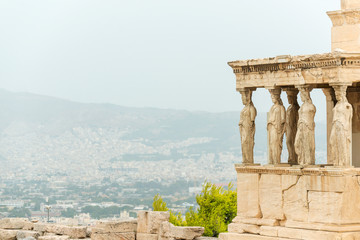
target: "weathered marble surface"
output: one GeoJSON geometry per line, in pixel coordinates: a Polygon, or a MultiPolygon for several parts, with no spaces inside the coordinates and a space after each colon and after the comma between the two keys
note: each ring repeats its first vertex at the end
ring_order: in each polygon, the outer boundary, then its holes
{"type": "Polygon", "coordinates": [[[315,124],[314,119],[316,111],[316,108],[312,102],[310,95],[311,88],[301,86],[299,87],[301,99],[303,102],[299,110],[299,118],[297,127],[297,131],[295,139],[295,151],[298,157],[298,163],[301,165],[315,165],[315,124]]]}
{"type": "Polygon", "coordinates": [[[281,160],[281,155],[283,144],[283,138],[285,130],[286,114],[285,108],[280,97],[281,91],[280,89],[269,89],[269,90],[273,104],[268,114],[267,128],[268,136],[268,158],[269,156],[268,163],[271,164],[280,164],[281,160]]]}
{"type": "Polygon", "coordinates": [[[244,107],[240,115],[239,129],[241,138],[242,155],[243,159],[242,162],[246,164],[250,164],[254,163],[253,152],[254,147],[255,125],[255,120],[257,112],[251,99],[252,91],[248,89],[240,90],[242,96],[242,100],[244,107]]]}
{"type": "Polygon", "coordinates": [[[353,109],[351,105],[347,100],[346,95],[346,90],[347,86],[334,86],[337,102],[333,110],[333,114],[332,127],[329,140],[330,154],[330,161],[336,166],[342,166],[347,167],[351,166],[352,154],[352,125],[353,109]]]}
{"type": "Polygon", "coordinates": [[[322,167],[307,167],[303,168],[295,167],[249,166],[236,165],[236,169],[238,173],[238,194],[239,206],[246,206],[238,208],[238,215],[228,227],[229,233],[221,234],[219,239],[267,239],[271,237],[278,239],[306,239],[310,240],[325,239],[360,239],[360,206],[356,203],[360,202],[360,169],[350,168],[322,167]]]}
{"type": "Polygon", "coordinates": [[[288,153],[288,163],[291,164],[298,164],[298,158],[296,153],[294,143],[295,145],[295,139],[297,131],[297,125],[299,117],[299,116],[298,112],[300,107],[297,101],[297,98],[298,90],[294,88],[293,89],[287,88],[289,89],[286,89],[289,106],[287,110],[286,111],[286,123],[285,125],[286,141],[288,153]]]}

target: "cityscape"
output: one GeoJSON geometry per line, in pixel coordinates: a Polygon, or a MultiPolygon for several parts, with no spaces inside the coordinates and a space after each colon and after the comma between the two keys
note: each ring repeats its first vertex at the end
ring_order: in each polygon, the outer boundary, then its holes
{"type": "MultiPolygon", "coordinates": [[[[93,105],[90,109],[88,105],[68,102],[62,99],[54,108],[66,110],[48,112],[48,116],[39,117],[45,105],[54,101],[52,98],[39,96],[18,94],[3,91],[3,103],[13,101],[24,102],[13,109],[7,117],[1,120],[0,153],[0,216],[5,217],[13,216],[47,220],[48,214],[51,221],[59,222],[76,220],[81,224],[88,224],[95,219],[136,217],[136,211],[150,209],[155,195],[160,194],[173,211],[185,213],[191,206],[196,207],[196,195],[201,192],[202,184],[206,181],[225,187],[230,183],[236,184],[236,172],[233,165],[241,162],[241,150],[237,127],[238,113],[197,113],[168,110],[125,109],[114,106],[93,105]],[[99,111],[104,116],[98,117],[99,111]],[[172,134],[180,129],[179,134],[172,134]],[[187,125],[191,121],[196,124],[187,125]],[[21,115],[26,114],[27,118],[21,115]]],[[[255,162],[264,164],[267,160],[266,142],[265,115],[260,113],[257,118],[258,132],[256,137],[259,143],[255,147],[255,162]]],[[[318,161],[326,159],[326,147],[321,145],[323,135],[319,135],[317,140],[319,147],[316,153],[318,161]]],[[[282,156],[282,161],[287,162],[287,153],[285,149],[282,156]]],[[[320,132],[323,125],[318,124],[320,132]]]]}

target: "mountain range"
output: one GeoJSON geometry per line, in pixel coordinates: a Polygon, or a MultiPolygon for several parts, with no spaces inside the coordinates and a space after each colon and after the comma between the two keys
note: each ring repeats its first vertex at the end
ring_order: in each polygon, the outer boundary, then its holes
{"type": "MultiPolygon", "coordinates": [[[[236,156],[241,156],[241,149],[238,128],[239,112],[223,112],[219,113],[199,112],[193,112],[182,110],[126,107],[110,104],[81,103],[45,96],[28,93],[15,93],[0,89],[0,161],[6,161],[15,165],[22,161],[46,161],[47,157],[52,161],[63,160],[72,163],[88,161],[87,156],[94,161],[102,162],[128,156],[136,155],[135,159],[147,159],[149,154],[168,155],[169,149],[186,149],[186,154],[231,152],[236,156]]],[[[255,156],[266,156],[266,113],[259,113],[256,119],[255,156]]],[[[326,149],[326,128],[325,123],[317,123],[316,136],[317,149],[322,151],[326,149]]]]}

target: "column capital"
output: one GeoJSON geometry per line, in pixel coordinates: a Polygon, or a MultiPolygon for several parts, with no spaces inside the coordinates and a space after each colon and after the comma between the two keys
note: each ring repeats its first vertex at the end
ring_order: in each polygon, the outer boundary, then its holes
{"type": "Polygon", "coordinates": [[[289,95],[292,96],[293,95],[297,95],[299,91],[297,88],[293,87],[294,88],[283,88],[282,90],[286,92],[288,96],[289,95]]]}
{"type": "Polygon", "coordinates": [[[251,87],[247,88],[240,88],[236,90],[241,93],[250,91],[253,92],[257,90],[257,89],[258,88],[254,87],[249,88],[251,87]]]}
{"type": "Polygon", "coordinates": [[[280,95],[281,94],[281,90],[283,89],[279,88],[269,88],[271,89],[267,88],[268,90],[271,94],[280,95]]]}
{"type": "Polygon", "coordinates": [[[311,92],[313,88],[311,85],[307,85],[303,84],[305,85],[296,85],[295,87],[300,91],[306,91],[311,92]]]}
{"type": "Polygon", "coordinates": [[[285,87],[287,88],[282,88],[283,91],[297,91],[299,90],[295,87],[285,87]]]}
{"type": "Polygon", "coordinates": [[[352,82],[338,82],[334,83],[330,83],[329,85],[334,88],[334,87],[341,86],[352,86],[352,82]]]}
{"type": "Polygon", "coordinates": [[[281,90],[281,87],[273,85],[268,85],[270,86],[265,86],[265,89],[270,90],[268,91],[273,90],[277,90],[275,89],[281,90]]]}

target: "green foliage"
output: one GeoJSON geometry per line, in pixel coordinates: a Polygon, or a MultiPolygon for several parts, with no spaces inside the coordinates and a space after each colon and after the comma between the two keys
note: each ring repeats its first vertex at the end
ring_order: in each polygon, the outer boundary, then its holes
{"type": "Polygon", "coordinates": [[[163,201],[162,197],[158,194],[154,196],[153,202],[152,207],[153,205],[153,211],[168,211],[168,209],[166,205],[166,202],[163,201]]]}
{"type": "Polygon", "coordinates": [[[166,203],[159,194],[158,194],[154,196],[152,207],[153,205],[153,211],[169,211],[170,213],[170,215],[169,222],[175,225],[176,226],[186,226],[186,222],[184,221],[181,213],[175,213],[167,208],[166,203]]]}
{"type": "Polygon", "coordinates": [[[0,207],[0,212],[7,212],[10,210],[6,207],[0,207]]]}
{"type": "Polygon", "coordinates": [[[30,217],[31,215],[31,213],[29,209],[23,208],[15,208],[9,212],[9,217],[19,218],[20,217],[30,217]]]}
{"type": "Polygon", "coordinates": [[[201,225],[198,223],[200,222],[198,213],[194,211],[194,208],[192,207],[191,206],[188,212],[187,212],[185,217],[187,225],[190,226],[197,226],[201,225]]]}
{"type": "Polygon", "coordinates": [[[77,214],[76,210],[72,208],[68,208],[66,211],[62,211],[61,214],[62,216],[68,218],[72,218],[77,214]]]}
{"type": "MultiPolygon", "coordinates": [[[[236,215],[237,209],[237,195],[235,190],[232,190],[233,186],[230,182],[227,189],[205,181],[201,194],[196,196],[196,200],[199,206],[198,210],[196,211],[192,208],[186,213],[184,221],[180,212],[176,214],[170,211],[170,222],[177,226],[201,226],[205,228],[204,236],[217,237],[219,233],[227,231],[227,226],[236,215]]],[[[153,207],[155,211],[168,211],[166,204],[158,193],[154,198],[153,207]]]]}
{"type": "Polygon", "coordinates": [[[200,195],[197,195],[196,200],[199,206],[198,213],[189,214],[189,218],[191,215],[192,225],[199,225],[205,228],[204,236],[212,236],[216,237],[219,233],[227,231],[227,226],[232,220],[236,216],[237,208],[236,202],[237,196],[236,191],[232,190],[232,183],[229,184],[227,190],[222,187],[217,186],[208,182],[205,182],[202,191],[200,195]]]}
{"type": "Polygon", "coordinates": [[[182,215],[181,212],[175,213],[174,212],[170,210],[170,213],[169,222],[175,225],[176,226],[187,226],[187,224],[185,220],[184,220],[182,215]]]}
{"type": "Polygon", "coordinates": [[[120,214],[120,212],[121,208],[116,206],[107,207],[103,208],[98,206],[85,206],[87,207],[83,207],[81,210],[82,213],[89,213],[92,218],[98,219],[102,218],[113,217],[115,213],[116,214],[120,214]]]}

